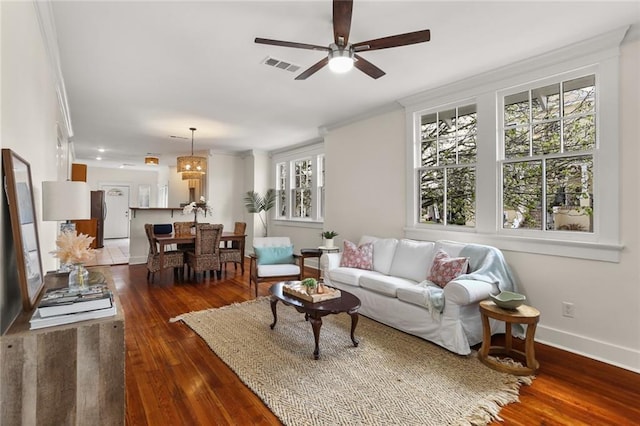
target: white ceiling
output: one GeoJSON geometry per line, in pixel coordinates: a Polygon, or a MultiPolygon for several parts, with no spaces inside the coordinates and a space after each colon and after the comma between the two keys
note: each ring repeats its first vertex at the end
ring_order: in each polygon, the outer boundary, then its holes
{"type": "Polygon", "coordinates": [[[332,74],[326,67],[304,81],[294,81],[295,76],[324,57],[322,52],[254,44],[255,36],[327,46],[332,40],[331,1],[147,1],[137,2],[53,1],[63,75],[69,100],[76,158],[101,166],[140,165],[147,153],[159,154],[161,165],[174,164],[176,155],[189,153],[191,146],[189,127],[195,127],[195,150],[242,151],[250,149],[271,150],[319,138],[319,128],[388,106],[400,98],[449,83],[640,21],[640,1],[611,2],[553,2],[367,1],[354,1],[350,41],[355,42],[424,29],[431,29],[431,42],[360,54],[388,74],[375,81],[355,68],[346,75],[332,74]],[[261,64],[269,56],[302,66],[295,74],[261,64]],[[92,162],[98,154],[104,157],[101,163],[92,162]],[[190,139],[174,139],[170,135],[183,136],[190,139]]]}

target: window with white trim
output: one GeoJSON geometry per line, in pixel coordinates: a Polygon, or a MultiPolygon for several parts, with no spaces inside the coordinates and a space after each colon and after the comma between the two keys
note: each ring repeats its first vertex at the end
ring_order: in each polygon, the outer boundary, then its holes
{"type": "Polygon", "coordinates": [[[277,195],[276,200],[276,220],[313,221],[321,221],[324,215],[324,185],[325,161],[322,144],[299,148],[288,152],[273,154],[277,195]]]}
{"type": "Polygon", "coordinates": [[[423,223],[475,227],[476,172],[476,139],[477,121],[476,106],[473,104],[424,114],[420,118],[420,166],[417,170],[417,177],[419,184],[419,222],[423,223]]]}
{"type": "Polygon", "coordinates": [[[619,262],[622,247],[620,229],[619,135],[620,81],[619,46],[625,31],[620,30],[603,35],[601,42],[586,41],[507,67],[409,97],[400,101],[406,108],[409,133],[408,148],[406,237],[427,240],[460,238],[461,232],[476,234],[462,236],[462,240],[491,245],[508,250],[619,262]],[[427,209],[435,198],[445,207],[448,187],[447,168],[475,166],[475,226],[446,226],[453,212],[440,213],[440,222],[428,219],[436,216],[427,209]],[[476,107],[476,163],[461,164],[451,142],[447,140],[447,120],[440,120],[438,114],[473,103],[476,107]],[[433,137],[433,131],[444,131],[442,144],[438,133],[433,137]],[[421,179],[421,173],[432,173],[428,180],[421,179]],[[443,148],[442,158],[437,150],[443,148]],[[425,125],[432,131],[425,133],[425,125]]]}
{"type": "Polygon", "coordinates": [[[502,126],[501,132],[503,153],[501,161],[502,184],[503,228],[521,228],[550,231],[593,232],[593,167],[596,142],[596,93],[595,74],[535,87],[502,96],[503,103],[502,126]]]}

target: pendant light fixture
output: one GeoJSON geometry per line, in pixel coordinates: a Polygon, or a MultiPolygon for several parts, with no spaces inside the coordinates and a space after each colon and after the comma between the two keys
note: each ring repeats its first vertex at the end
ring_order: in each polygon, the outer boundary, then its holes
{"type": "Polygon", "coordinates": [[[192,131],[191,156],[181,156],[177,158],[177,171],[182,174],[182,180],[199,179],[206,173],[207,163],[207,159],[204,157],[194,155],[194,133],[197,129],[192,127],[188,129],[192,131]]]}
{"type": "Polygon", "coordinates": [[[155,166],[159,165],[159,158],[156,156],[149,155],[144,158],[144,161],[147,166],[148,165],[155,166]]]}

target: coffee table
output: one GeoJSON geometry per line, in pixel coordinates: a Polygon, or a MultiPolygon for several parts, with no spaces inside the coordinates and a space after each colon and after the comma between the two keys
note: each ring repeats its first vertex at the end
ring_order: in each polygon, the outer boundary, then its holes
{"type": "Polygon", "coordinates": [[[348,292],[341,290],[341,297],[324,301],[314,303],[300,299],[288,294],[283,293],[282,287],[289,282],[279,282],[271,286],[270,290],[271,296],[271,308],[274,320],[270,326],[273,331],[277,321],[277,316],[276,305],[280,301],[286,305],[292,306],[299,312],[305,314],[305,319],[311,322],[315,341],[314,359],[319,359],[319,343],[320,329],[322,325],[322,317],[332,314],[346,313],[351,316],[351,332],[350,336],[354,346],[357,347],[359,342],[354,336],[355,331],[358,321],[358,310],[361,305],[359,298],[348,292]]]}

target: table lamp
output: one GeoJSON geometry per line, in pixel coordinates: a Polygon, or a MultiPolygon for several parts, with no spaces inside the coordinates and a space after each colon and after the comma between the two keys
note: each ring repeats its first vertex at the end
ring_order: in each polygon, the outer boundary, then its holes
{"type": "Polygon", "coordinates": [[[75,225],[69,221],[73,220],[83,220],[91,218],[91,194],[89,185],[85,182],[79,181],[44,181],[42,184],[42,197],[43,221],[66,221],[60,226],[61,232],[69,230],[75,231],[75,225]]]}

